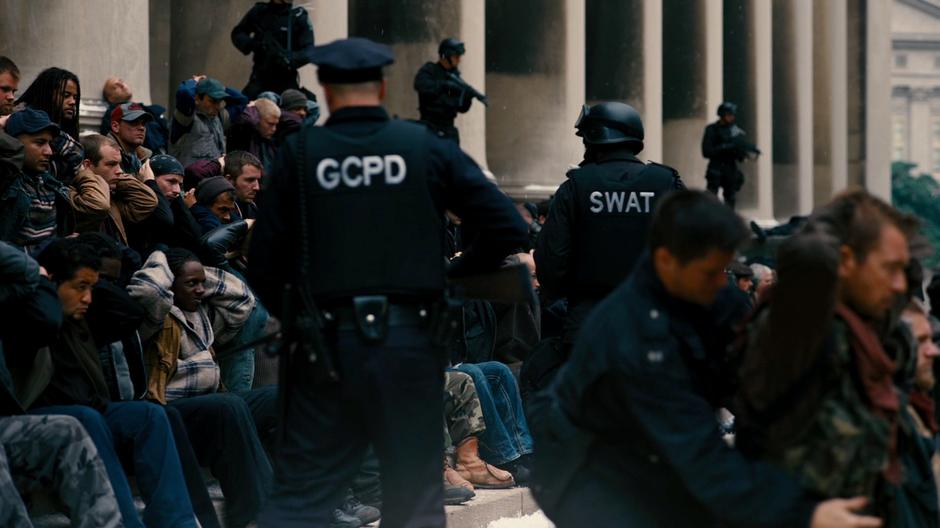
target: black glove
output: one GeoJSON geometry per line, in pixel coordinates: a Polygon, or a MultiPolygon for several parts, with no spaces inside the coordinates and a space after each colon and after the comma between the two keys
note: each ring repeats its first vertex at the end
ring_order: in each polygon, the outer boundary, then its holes
{"type": "Polygon", "coordinates": [[[214,267],[218,267],[226,264],[227,260],[225,254],[230,251],[243,241],[248,231],[248,224],[244,219],[223,225],[207,233],[201,238],[200,243],[204,249],[208,261],[203,263],[214,267]]]}

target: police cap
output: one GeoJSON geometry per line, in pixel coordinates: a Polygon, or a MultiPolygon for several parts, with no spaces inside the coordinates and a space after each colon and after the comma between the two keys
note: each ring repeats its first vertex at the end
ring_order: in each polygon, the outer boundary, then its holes
{"type": "Polygon", "coordinates": [[[439,55],[443,57],[447,57],[455,55],[461,55],[465,54],[465,47],[464,43],[457,39],[453,38],[447,38],[440,43],[439,48],[439,55]]]}
{"type": "Polygon", "coordinates": [[[326,45],[316,46],[310,54],[310,61],[318,66],[318,78],[322,84],[350,84],[377,81],[383,78],[382,68],[393,63],[394,59],[393,53],[388,46],[363,38],[354,37],[336,40],[326,45]]]}
{"type": "Polygon", "coordinates": [[[581,114],[576,123],[577,135],[583,138],[585,144],[596,145],[635,142],[642,144],[644,137],[644,128],[640,114],[631,106],[618,101],[600,103],[593,106],[583,105],[581,114]]]}

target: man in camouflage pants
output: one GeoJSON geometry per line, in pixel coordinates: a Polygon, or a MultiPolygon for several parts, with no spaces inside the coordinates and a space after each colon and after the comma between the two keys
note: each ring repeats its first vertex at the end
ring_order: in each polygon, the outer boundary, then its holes
{"type": "MultiPolygon", "coordinates": [[[[452,443],[456,448],[456,463],[455,468],[460,477],[474,486],[484,488],[507,488],[516,484],[511,474],[488,464],[479,457],[479,442],[478,435],[485,430],[482,408],[472,378],[467,374],[457,371],[446,371],[445,376],[444,407],[445,413],[445,439],[449,436],[448,448],[452,443]]],[[[452,484],[463,485],[463,482],[454,482],[448,479],[452,484]]]]}
{"type": "Polygon", "coordinates": [[[486,428],[481,407],[472,378],[468,375],[457,371],[446,371],[445,376],[444,407],[445,421],[445,436],[446,446],[456,445],[468,437],[482,433],[486,428]]]}
{"type": "Polygon", "coordinates": [[[59,500],[67,506],[72,527],[122,527],[120,512],[107,473],[94,445],[76,418],[65,416],[48,415],[43,416],[16,416],[0,417],[0,526],[18,528],[33,527],[19,491],[26,493],[44,489],[54,490],[59,500]]]}

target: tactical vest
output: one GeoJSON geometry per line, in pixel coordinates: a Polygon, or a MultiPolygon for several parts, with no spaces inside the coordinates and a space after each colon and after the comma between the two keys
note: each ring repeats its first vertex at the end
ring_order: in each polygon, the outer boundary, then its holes
{"type": "Polygon", "coordinates": [[[587,164],[569,173],[574,197],[574,214],[571,237],[573,242],[570,280],[567,290],[571,299],[597,299],[605,296],[625,279],[646,247],[648,229],[656,203],[665,194],[676,189],[677,175],[673,169],[655,164],[632,163],[624,172],[621,165],[587,164]]]}
{"type": "Polygon", "coordinates": [[[437,296],[443,291],[445,277],[442,216],[434,204],[428,187],[429,149],[428,141],[431,137],[423,127],[410,123],[393,120],[377,132],[367,137],[351,137],[339,134],[325,127],[307,127],[297,138],[307,137],[305,167],[309,201],[307,205],[311,253],[309,262],[303,264],[303,274],[308,277],[312,293],[321,300],[372,294],[414,296],[437,296]]]}

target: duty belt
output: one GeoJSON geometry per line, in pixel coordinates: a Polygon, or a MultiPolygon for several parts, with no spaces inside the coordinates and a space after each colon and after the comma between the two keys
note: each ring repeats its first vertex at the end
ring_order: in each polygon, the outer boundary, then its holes
{"type": "Polygon", "coordinates": [[[323,310],[323,315],[327,325],[338,331],[357,331],[364,340],[374,343],[379,343],[385,340],[388,328],[406,326],[426,326],[430,320],[430,313],[427,307],[420,304],[390,304],[386,296],[362,296],[352,298],[349,306],[342,305],[323,310]]]}

